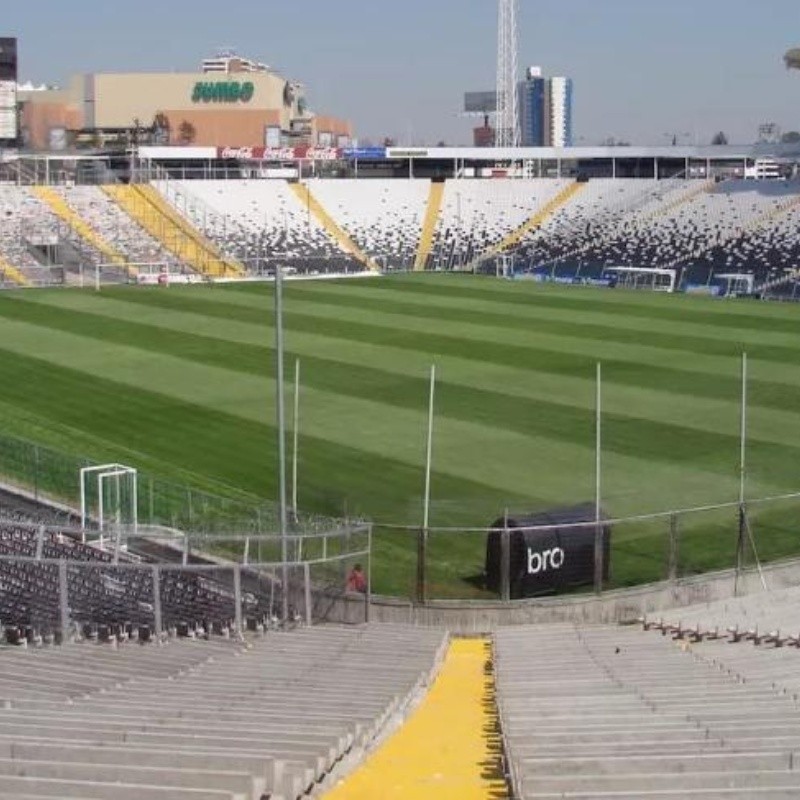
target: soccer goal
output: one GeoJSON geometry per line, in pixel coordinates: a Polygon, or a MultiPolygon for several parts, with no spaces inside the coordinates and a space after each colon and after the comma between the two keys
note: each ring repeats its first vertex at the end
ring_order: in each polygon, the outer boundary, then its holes
{"type": "Polygon", "coordinates": [[[675,292],[677,280],[677,270],[669,268],[621,267],[605,267],[604,274],[611,276],[617,286],[626,288],[656,291],[671,293],[675,292]]]}
{"type": "Polygon", "coordinates": [[[120,464],[108,464],[92,467],[85,467],[80,470],[80,484],[81,526],[84,544],[92,532],[98,532],[101,544],[113,532],[118,534],[125,528],[130,535],[136,535],[138,530],[138,477],[136,469],[120,464]]]}

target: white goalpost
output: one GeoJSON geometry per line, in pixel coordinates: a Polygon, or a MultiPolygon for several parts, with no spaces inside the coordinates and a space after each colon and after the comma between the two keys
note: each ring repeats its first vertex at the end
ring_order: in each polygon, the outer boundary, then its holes
{"type": "Polygon", "coordinates": [[[136,469],[120,464],[107,464],[92,467],[85,467],[80,470],[80,502],[82,541],[86,543],[87,531],[87,523],[96,519],[101,546],[110,527],[119,533],[124,525],[133,536],[138,533],[138,474],[136,469]]]}

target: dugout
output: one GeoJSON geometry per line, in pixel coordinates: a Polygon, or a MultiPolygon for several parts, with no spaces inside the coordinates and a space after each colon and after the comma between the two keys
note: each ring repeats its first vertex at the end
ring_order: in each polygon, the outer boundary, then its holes
{"type": "MultiPolygon", "coordinates": [[[[509,577],[510,595],[512,599],[528,598],[594,583],[594,556],[595,526],[575,528],[566,527],[578,523],[593,522],[595,518],[594,504],[587,504],[532,514],[511,516],[495,521],[487,538],[485,571],[487,588],[498,593],[501,587],[502,549],[502,529],[507,526],[509,534],[510,573],[509,577]],[[534,530],[546,526],[546,530],[534,530]]],[[[608,579],[610,564],[611,527],[603,521],[603,578],[608,579]]]]}

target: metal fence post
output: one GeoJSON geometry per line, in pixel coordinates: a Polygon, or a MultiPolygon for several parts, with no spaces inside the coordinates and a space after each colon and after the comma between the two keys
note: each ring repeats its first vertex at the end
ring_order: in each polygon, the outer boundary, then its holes
{"type": "Polygon", "coordinates": [[[70,621],[69,613],[68,580],[67,565],[66,561],[62,560],[58,564],[59,588],[59,609],[62,644],[68,644],[70,621]]]}
{"type": "Polygon", "coordinates": [[[310,566],[308,562],[304,562],[303,566],[304,576],[304,593],[306,625],[310,627],[313,623],[312,602],[311,582],[310,571],[310,566]]]}
{"type": "Polygon", "coordinates": [[[425,603],[427,598],[426,575],[427,545],[427,533],[423,527],[418,532],[417,551],[417,583],[416,592],[417,602],[421,605],[425,603]]]}
{"type": "Polygon", "coordinates": [[[678,576],[679,548],[679,526],[677,514],[670,515],[669,542],[668,579],[673,582],[677,580],[678,576]]]}
{"type": "Polygon", "coordinates": [[[510,578],[511,564],[510,531],[508,525],[508,511],[506,510],[504,514],[504,526],[501,535],[501,560],[500,583],[500,597],[503,602],[508,602],[511,598],[511,583],[510,578]]]}
{"type": "Polygon", "coordinates": [[[370,623],[372,592],[372,525],[368,525],[368,541],[367,564],[367,582],[365,600],[365,622],[370,623]]]}
{"type": "Polygon", "coordinates": [[[241,568],[238,563],[233,566],[234,599],[235,605],[235,628],[237,636],[242,637],[244,632],[242,614],[241,568]]]}
{"type": "Polygon", "coordinates": [[[155,636],[160,637],[163,629],[162,622],[162,614],[160,590],[160,566],[156,564],[152,568],[153,596],[155,636]]]}

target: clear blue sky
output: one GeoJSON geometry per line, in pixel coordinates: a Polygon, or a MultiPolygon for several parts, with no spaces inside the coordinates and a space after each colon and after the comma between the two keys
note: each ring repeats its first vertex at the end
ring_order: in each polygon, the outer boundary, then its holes
{"type": "MultiPolygon", "coordinates": [[[[496,10],[495,0],[243,0],[227,3],[216,0],[32,0],[20,3],[4,0],[0,35],[18,35],[21,40],[21,78],[58,83],[77,71],[190,70],[220,46],[233,46],[242,54],[261,59],[307,85],[313,109],[352,118],[361,136],[376,138],[387,134],[407,143],[430,142],[467,143],[472,121],[458,117],[463,91],[494,87],[496,10]]],[[[759,122],[776,121],[784,130],[800,128],[800,72],[786,73],[781,58],[785,50],[800,43],[800,2],[796,0],[521,0],[520,62],[542,65],[548,74],[569,74],[575,81],[576,136],[590,144],[611,136],[641,143],[664,143],[664,132],[690,133],[705,142],[718,130],[725,130],[733,142],[752,142],[759,122]]]]}

